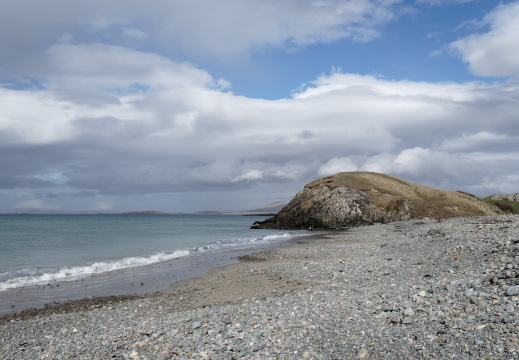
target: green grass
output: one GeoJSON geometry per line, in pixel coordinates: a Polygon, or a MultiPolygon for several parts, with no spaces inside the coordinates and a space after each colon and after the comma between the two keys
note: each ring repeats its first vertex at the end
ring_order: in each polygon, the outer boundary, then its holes
{"type": "Polygon", "coordinates": [[[498,200],[485,199],[484,201],[491,205],[496,205],[496,203],[498,203],[506,206],[510,206],[515,211],[512,213],[517,214],[519,214],[519,201],[498,200]]]}

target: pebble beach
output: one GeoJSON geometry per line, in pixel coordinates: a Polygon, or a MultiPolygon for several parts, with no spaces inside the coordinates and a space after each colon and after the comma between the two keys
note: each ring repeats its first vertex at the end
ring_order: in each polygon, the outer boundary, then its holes
{"type": "Polygon", "coordinates": [[[178,282],[170,290],[144,295],[88,299],[0,316],[0,359],[377,359],[519,359],[519,216],[449,218],[444,220],[421,219],[355,228],[340,232],[329,232],[287,247],[243,256],[238,264],[217,268],[200,277],[178,282]]]}

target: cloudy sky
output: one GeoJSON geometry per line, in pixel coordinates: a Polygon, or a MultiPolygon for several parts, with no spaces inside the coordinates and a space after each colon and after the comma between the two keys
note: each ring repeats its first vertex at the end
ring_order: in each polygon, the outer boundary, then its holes
{"type": "Polygon", "coordinates": [[[252,209],[278,201],[287,201],[310,180],[343,171],[373,171],[391,174],[412,181],[451,190],[463,190],[480,196],[496,193],[519,193],[519,1],[471,0],[115,0],[66,1],[56,0],[0,0],[0,212],[128,211],[133,210],[187,211],[252,209]]]}

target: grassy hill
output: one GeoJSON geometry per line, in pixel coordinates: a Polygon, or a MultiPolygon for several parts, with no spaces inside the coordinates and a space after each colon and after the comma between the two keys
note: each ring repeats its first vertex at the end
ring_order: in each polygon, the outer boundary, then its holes
{"type": "Polygon", "coordinates": [[[490,216],[500,213],[496,208],[469,194],[430,187],[409,182],[399,178],[384,174],[368,172],[345,172],[315,180],[304,187],[309,189],[325,186],[331,189],[338,187],[350,187],[367,192],[378,206],[382,208],[391,209],[396,198],[407,198],[414,204],[410,217],[417,218],[425,217],[438,218],[444,218],[456,216],[490,216]]]}

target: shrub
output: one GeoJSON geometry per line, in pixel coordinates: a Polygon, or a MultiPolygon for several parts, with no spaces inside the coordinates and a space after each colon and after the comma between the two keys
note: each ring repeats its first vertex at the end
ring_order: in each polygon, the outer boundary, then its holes
{"type": "Polygon", "coordinates": [[[514,209],[511,205],[503,204],[505,203],[495,202],[494,205],[499,208],[499,209],[503,211],[507,211],[513,214],[515,213],[514,209]]]}

